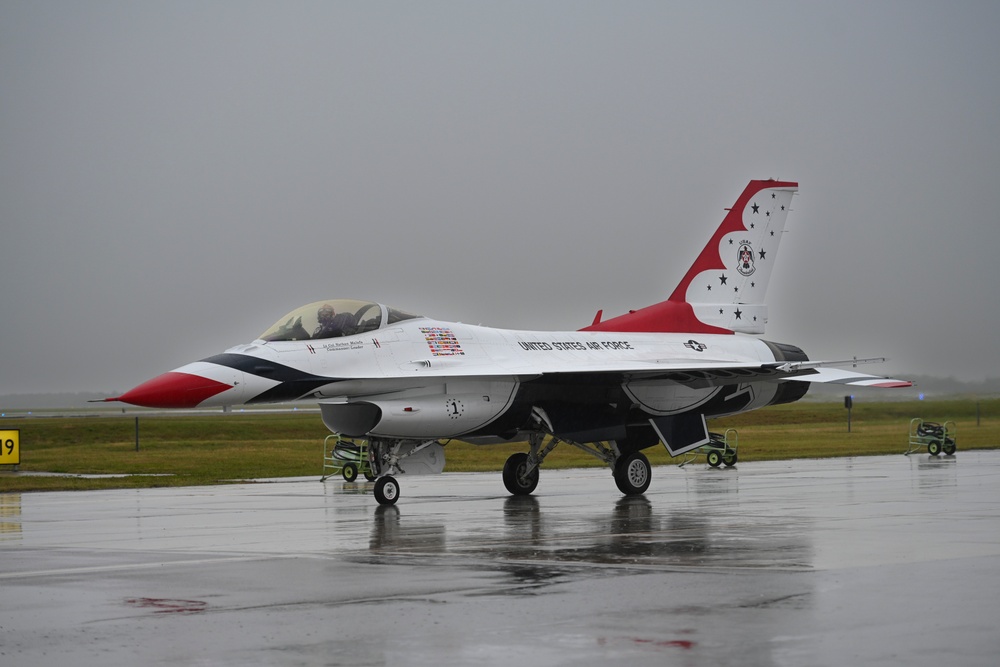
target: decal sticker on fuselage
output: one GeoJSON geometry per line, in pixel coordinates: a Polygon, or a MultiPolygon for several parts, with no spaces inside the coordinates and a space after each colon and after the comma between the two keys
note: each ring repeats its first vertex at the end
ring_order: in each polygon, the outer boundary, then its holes
{"type": "Polygon", "coordinates": [[[447,413],[450,419],[455,420],[461,418],[464,413],[465,409],[464,405],[461,400],[452,398],[446,401],[446,405],[447,413]]]}
{"type": "Polygon", "coordinates": [[[433,356],[464,356],[464,352],[454,333],[451,329],[443,327],[420,327],[420,330],[423,334],[433,356]]]}
{"type": "Polygon", "coordinates": [[[746,277],[751,275],[755,272],[754,261],[754,253],[750,241],[742,240],[738,252],[738,256],[737,269],[740,274],[746,277]]]}

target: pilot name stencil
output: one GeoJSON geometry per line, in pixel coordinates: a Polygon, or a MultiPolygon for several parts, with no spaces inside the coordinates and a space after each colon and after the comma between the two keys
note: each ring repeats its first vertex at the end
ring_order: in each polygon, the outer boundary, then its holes
{"type": "Polygon", "coordinates": [[[328,352],[355,349],[362,349],[365,345],[364,341],[354,340],[350,341],[339,341],[332,343],[323,344],[323,349],[328,352]]]}

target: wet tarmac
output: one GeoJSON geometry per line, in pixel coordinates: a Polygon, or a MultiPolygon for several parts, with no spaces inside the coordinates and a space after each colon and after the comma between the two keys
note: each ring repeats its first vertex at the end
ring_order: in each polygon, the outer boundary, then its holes
{"type": "Polygon", "coordinates": [[[605,665],[994,665],[1000,655],[1000,451],[959,451],[955,457],[897,456],[740,464],[732,469],[660,467],[645,497],[623,498],[606,470],[543,471],[535,497],[509,498],[497,473],[401,478],[402,496],[397,507],[378,507],[368,485],[311,479],[197,488],[0,495],[0,665],[23,665],[605,665]]]}

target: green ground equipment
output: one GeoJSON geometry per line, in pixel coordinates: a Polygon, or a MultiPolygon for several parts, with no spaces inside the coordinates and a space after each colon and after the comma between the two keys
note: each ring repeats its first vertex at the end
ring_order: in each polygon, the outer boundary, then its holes
{"type": "Polygon", "coordinates": [[[374,481],[375,477],[371,471],[366,440],[356,440],[336,434],[331,434],[324,439],[324,468],[322,481],[326,481],[331,476],[341,474],[346,482],[354,482],[360,473],[369,481],[374,481]]]}
{"type": "Polygon", "coordinates": [[[738,459],[738,432],[734,429],[727,429],[724,434],[709,432],[710,442],[689,452],[687,458],[678,465],[682,467],[695,460],[699,454],[704,454],[709,466],[716,468],[724,464],[727,468],[735,465],[738,459]]]}
{"type": "Polygon", "coordinates": [[[947,421],[942,424],[923,420],[915,417],[910,423],[908,449],[903,455],[908,455],[922,448],[926,448],[929,455],[938,456],[942,453],[952,456],[956,450],[957,425],[952,421],[947,421]]]}

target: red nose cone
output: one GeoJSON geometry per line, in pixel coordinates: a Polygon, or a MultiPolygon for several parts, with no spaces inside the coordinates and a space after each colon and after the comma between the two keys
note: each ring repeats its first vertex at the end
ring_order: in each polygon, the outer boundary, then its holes
{"type": "Polygon", "coordinates": [[[143,407],[162,408],[192,408],[197,406],[203,401],[231,388],[231,385],[196,375],[174,372],[169,372],[150,380],[111,400],[119,401],[143,407]]]}

